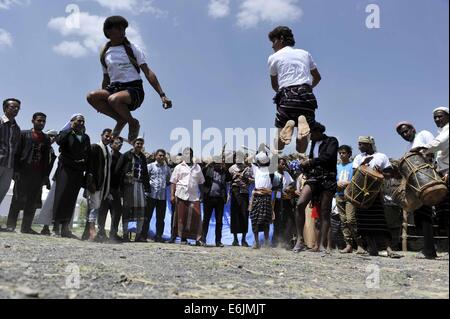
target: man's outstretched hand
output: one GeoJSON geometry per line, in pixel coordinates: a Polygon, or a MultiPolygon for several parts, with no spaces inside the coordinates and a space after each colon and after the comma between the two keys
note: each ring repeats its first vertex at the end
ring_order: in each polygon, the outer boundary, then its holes
{"type": "Polygon", "coordinates": [[[165,96],[161,98],[163,104],[163,108],[165,109],[169,109],[172,108],[172,101],[168,98],[165,96]]]}

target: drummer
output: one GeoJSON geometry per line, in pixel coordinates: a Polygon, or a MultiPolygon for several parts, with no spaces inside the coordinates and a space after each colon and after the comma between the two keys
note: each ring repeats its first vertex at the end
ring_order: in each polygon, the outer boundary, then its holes
{"type": "MultiPolygon", "coordinates": [[[[397,258],[402,257],[391,250],[391,235],[388,229],[381,198],[377,198],[373,204],[368,209],[357,208],[356,211],[357,223],[358,231],[363,238],[365,238],[368,246],[369,254],[373,256],[378,256],[377,238],[381,238],[385,241],[387,248],[387,255],[391,258],[397,258]]],[[[361,153],[356,156],[353,162],[353,168],[355,172],[360,166],[365,165],[385,175],[392,176],[393,170],[388,157],[385,154],[377,152],[374,138],[370,136],[361,136],[358,141],[359,149],[361,153]]]]}
{"type": "MultiPolygon", "coordinates": [[[[414,222],[417,229],[422,229],[422,233],[424,238],[424,247],[422,252],[416,258],[435,259],[437,256],[434,241],[433,232],[432,215],[433,211],[431,206],[424,205],[413,212],[414,216],[414,222]]],[[[424,147],[429,144],[434,140],[433,134],[425,130],[421,131],[418,133],[413,125],[409,122],[401,122],[397,124],[396,129],[397,133],[405,140],[409,143],[407,152],[417,150],[424,147]]]]}
{"type": "MultiPolygon", "coordinates": [[[[437,172],[441,175],[448,185],[449,161],[449,109],[446,107],[438,107],[433,112],[433,117],[439,133],[434,140],[425,146],[427,148],[426,153],[436,153],[437,172]]],[[[436,215],[441,222],[438,224],[445,226],[447,235],[449,235],[449,198],[447,196],[442,203],[436,206],[436,215]]]]}

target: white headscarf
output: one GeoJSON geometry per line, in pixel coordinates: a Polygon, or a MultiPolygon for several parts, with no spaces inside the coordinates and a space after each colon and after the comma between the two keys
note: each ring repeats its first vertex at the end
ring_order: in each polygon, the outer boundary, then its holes
{"type": "Polygon", "coordinates": [[[448,114],[449,114],[449,108],[445,107],[439,107],[433,110],[433,114],[439,111],[442,111],[448,114]]]}
{"type": "Polygon", "coordinates": [[[72,115],[71,119],[65,124],[61,130],[62,131],[67,130],[71,128],[71,123],[76,117],[81,116],[84,118],[84,115],[79,113],[77,114],[72,115]]]}

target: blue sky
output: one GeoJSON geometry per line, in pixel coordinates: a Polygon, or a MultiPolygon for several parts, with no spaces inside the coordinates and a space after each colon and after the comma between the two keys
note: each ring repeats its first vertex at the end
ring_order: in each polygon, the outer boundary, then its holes
{"type": "Polygon", "coordinates": [[[323,79],[315,91],[319,103],[317,119],[327,126],[329,135],[337,136],[341,143],[355,146],[358,135],[374,135],[380,151],[398,159],[405,151],[405,143],[394,131],[395,124],[401,120],[413,121],[418,129],[426,129],[435,133],[431,112],[437,106],[448,106],[449,68],[449,2],[445,0],[417,1],[405,0],[373,1],[344,0],[340,1],[322,0],[299,1],[291,0],[128,0],[114,1],[98,0],[62,1],[40,0],[0,0],[0,98],[17,97],[24,101],[18,120],[23,129],[30,127],[31,115],[38,110],[48,114],[47,128],[60,129],[73,112],[86,114],[88,133],[93,141],[97,141],[103,128],[113,126],[113,121],[95,112],[85,101],[86,93],[100,86],[102,74],[97,51],[104,40],[101,28],[97,27],[104,17],[114,14],[125,15],[131,23],[130,37],[145,46],[149,66],[156,72],[165,91],[174,102],[174,109],[164,112],[155,91],[146,83],[146,102],[134,114],[140,121],[147,140],[147,149],[171,148],[170,133],[176,127],[192,128],[192,120],[201,119],[203,128],[216,127],[220,129],[239,127],[269,128],[273,126],[275,109],[267,66],[267,58],[273,52],[266,34],[277,25],[288,25],[294,30],[298,46],[312,53],[323,79]],[[76,4],[82,11],[79,30],[65,29],[66,6],[76,4]],[[380,29],[366,28],[366,6],[373,3],[380,7],[380,29]]]}

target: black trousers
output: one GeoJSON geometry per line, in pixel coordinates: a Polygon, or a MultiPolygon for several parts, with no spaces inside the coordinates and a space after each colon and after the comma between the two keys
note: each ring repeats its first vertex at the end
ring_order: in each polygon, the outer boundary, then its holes
{"type": "Polygon", "coordinates": [[[34,217],[38,198],[41,194],[42,185],[44,180],[44,172],[34,170],[30,168],[24,168],[19,174],[19,180],[14,184],[13,196],[7,220],[7,227],[10,228],[15,229],[17,225],[17,222],[20,210],[24,211],[21,229],[22,232],[26,232],[30,230],[34,217]]]}
{"type": "Polygon", "coordinates": [[[153,216],[153,213],[156,207],[156,237],[162,237],[164,231],[165,223],[164,221],[166,212],[166,200],[160,200],[149,198],[147,201],[146,209],[145,210],[144,223],[141,235],[143,238],[147,239],[150,227],[150,223],[153,216]]]}
{"type": "Polygon", "coordinates": [[[53,209],[55,222],[62,224],[70,223],[75,209],[77,198],[83,182],[84,172],[70,168],[60,164],[58,168],[56,179],[56,184],[55,197],[53,209]]]}
{"type": "Polygon", "coordinates": [[[111,216],[111,222],[110,235],[117,235],[118,231],[118,227],[122,216],[122,207],[120,194],[118,190],[110,190],[110,194],[112,195],[112,199],[106,199],[102,204],[99,210],[98,219],[98,226],[99,232],[104,233],[105,231],[105,227],[108,211],[110,212],[111,216]]]}
{"type": "Polygon", "coordinates": [[[417,228],[422,231],[424,242],[423,254],[428,257],[436,257],[436,252],[434,242],[433,230],[432,217],[432,208],[428,206],[422,206],[414,212],[414,221],[417,228]]]}
{"type": "Polygon", "coordinates": [[[248,232],[249,220],[249,213],[248,209],[249,203],[249,193],[240,193],[239,187],[233,187],[232,189],[230,211],[231,209],[231,233],[235,235],[240,233],[245,234],[248,232]]]}
{"type": "Polygon", "coordinates": [[[274,229],[272,244],[275,245],[279,243],[288,243],[292,239],[292,235],[290,232],[292,225],[295,225],[295,219],[293,210],[293,206],[291,200],[276,199],[274,209],[275,214],[274,229]]]}
{"type": "Polygon", "coordinates": [[[215,211],[216,226],[215,229],[215,243],[221,243],[222,237],[223,217],[224,207],[225,203],[223,197],[209,197],[204,199],[204,212],[202,230],[202,238],[205,243],[208,232],[209,225],[213,210],[215,211]]]}

